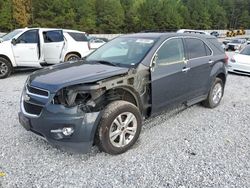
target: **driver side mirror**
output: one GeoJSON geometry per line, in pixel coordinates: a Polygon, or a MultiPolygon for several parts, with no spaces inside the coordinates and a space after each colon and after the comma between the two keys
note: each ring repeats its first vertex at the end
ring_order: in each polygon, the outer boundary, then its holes
{"type": "Polygon", "coordinates": [[[153,72],[156,65],[158,59],[158,55],[156,53],[152,60],[152,63],[150,68],[151,72],[153,72]]]}
{"type": "Polygon", "coordinates": [[[11,41],[12,44],[15,45],[17,44],[17,41],[14,37],[11,41]]]}

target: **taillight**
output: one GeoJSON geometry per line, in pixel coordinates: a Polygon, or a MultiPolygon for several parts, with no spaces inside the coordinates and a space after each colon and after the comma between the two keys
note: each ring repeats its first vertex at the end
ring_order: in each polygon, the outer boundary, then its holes
{"type": "Polygon", "coordinates": [[[89,50],[91,49],[89,40],[88,42],[88,46],[89,50]]]}
{"type": "Polygon", "coordinates": [[[225,54],[225,59],[224,60],[225,64],[228,64],[228,59],[230,58],[226,55],[225,54]]]}

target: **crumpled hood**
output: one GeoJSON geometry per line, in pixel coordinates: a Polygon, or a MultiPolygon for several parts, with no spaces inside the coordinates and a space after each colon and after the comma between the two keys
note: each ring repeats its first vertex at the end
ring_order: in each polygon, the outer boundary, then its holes
{"type": "Polygon", "coordinates": [[[129,69],[128,68],[111,66],[102,64],[92,63],[88,63],[81,61],[78,62],[70,63],[69,62],[51,66],[35,72],[31,74],[28,82],[32,86],[48,90],[53,93],[57,92],[60,89],[69,86],[84,83],[91,83],[110,77],[127,73],[129,69]]]}

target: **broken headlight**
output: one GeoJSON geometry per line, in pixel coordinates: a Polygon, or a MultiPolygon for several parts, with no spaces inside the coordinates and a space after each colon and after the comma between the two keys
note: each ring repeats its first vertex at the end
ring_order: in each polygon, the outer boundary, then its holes
{"type": "Polygon", "coordinates": [[[64,88],[57,92],[54,98],[53,103],[54,104],[59,104],[63,105],[67,107],[73,107],[79,105],[83,105],[87,104],[87,103],[91,98],[91,94],[84,91],[80,91],[68,88],[64,88]]]}

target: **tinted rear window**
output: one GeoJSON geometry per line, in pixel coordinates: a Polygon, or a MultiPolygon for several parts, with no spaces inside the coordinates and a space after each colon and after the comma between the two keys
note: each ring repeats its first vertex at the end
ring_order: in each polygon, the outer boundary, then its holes
{"type": "Polygon", "coordinates": [[[72,32],[68,32],[69,35],[76,41],[83,42],[84,41],[88,41],[88,40],[85,34],[81,33],[72,32]]]}
{"type": "Polygon", "coordinates": [[[189,38],[191,39],[185,39],[190,60],[191,59],[201,57],[207,56],[207,52],[204,42],[202,40],[193,38],[189,38]]]}
{"type": "Polygon", "coordinates": [[[212,52],[208,46],[204,43],[204,44],[206,51],[207,56],[212,55],[212,52]]]}
{"type": "MultiPolygon", "coordinates": [[[[209,38],[207,39],[212,45],[213,43],[213,47],[214,46],[222,52],[224,53],[224,50],[221,43],[220,44],[216,38],[209,38]]],[[[223,41],[223,44],[227,45],[224,43],[227,43],[227,41],[223,41]]]]}
{"type": "Polygon", "coordinates": [[[52,31],[49,31],[43,32],[44,42],[47,43],[56,42],[60,42],[64,41],[63,35],[61,30],[56,30],[52,31]]]}

